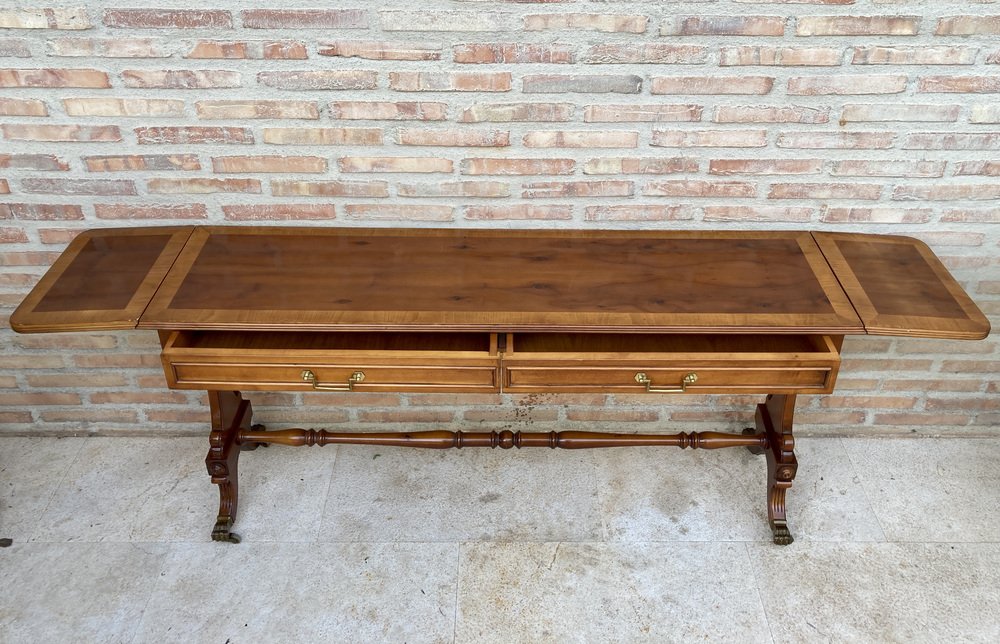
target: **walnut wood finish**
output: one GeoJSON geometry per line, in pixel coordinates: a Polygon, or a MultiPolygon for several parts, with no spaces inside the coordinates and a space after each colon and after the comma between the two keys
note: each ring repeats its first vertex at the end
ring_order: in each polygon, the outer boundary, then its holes
{"type": "Polygon", "coordinates": [[[864,328],[810,234],[801,232],[553,231],[209,227],[197,229],[140,321],[139,327],[159,329],[362,330],[514,331],[740,332],[857,333],[864,328]]]}
{"type": "Polygon", "coordinates": [[[150,228],[109,229],[86,231],[77,236],[10,317],[10,325],[17,332],[45,332],[132,329],[194,229],[190,227],[154,227],[150,228]]]}
{"type": "Polygon", "coordinates": [[[11,317],[11,325],[20,332],[144,328],[160,332],[163,366],[171,388],[208,390],[212,421],[207,468],[221,495],[213,540],[235,542],[239,452],[263,445],[363,444],[441,449],[453,447],[544,447],[573,449],[638,446],[669,446],[711,449],[742,446],[767,457],[767,515],[776,544],[791,544],[784,499],[797,471],[792,432],[795,394],[833,391],[844,334],[863,333],[967,339],[983,338],[990,329],[985,317],[926,246],[910,238],[847,234],[781,232],[419,230],[252,227],[179,227],[92,231],[77,238],[11,317]],[[269,432],[252,422],[252,409],[237,389],[308,391],[328,388],[355,391],[544,392],[695,393],[767,393],[767,401],[756,408],[756,427],[738,435],[715,432],[622,435],[587,432],[421,432],[359,433],[296,429],[269,432]]]}
{"type": "Polygon", "coordinates": [[[306,446],[336,444],[353,444],[440,449],[471,447],[485,447],[505,449],[535,447],[574,449],[650,446],[670,446],[695,449],[718,449],[732,447],[766,447],[765,435],[750,436],[717,432],[696,432],[667,435],[655,434],[624,434],[578,431],[568,431],[537,433],[509,431],[471,432],[439,430],[434,431],[375,433],[330,432],[326,430],[296,429],[269,431],[240,431],[237,441],[292,446],[306,446]]]}
{"type": "Polygon", "coordinates": [[[989,334],[991,324],[926,244],[914,238],[844,233],[813,233],[817,241],[864,323],[867,333],[877,335],[900,335],[918,337],[963,339],[983,339],[989,334]]]}

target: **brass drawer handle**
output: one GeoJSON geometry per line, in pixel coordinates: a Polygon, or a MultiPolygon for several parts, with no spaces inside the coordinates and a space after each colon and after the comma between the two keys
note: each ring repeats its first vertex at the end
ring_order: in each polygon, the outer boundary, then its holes
{"type": "Polygon", "coordinates": [[[637,372],[634,378],[636,382],[645,386],[648,393],[684,393],[688,385],[695,383],[698,378],[697,373],[689,373],[683,377],[680,387],[667,387],[653,386],[652,382],[645,372],[637,372]]]}
{"type": "Polygon", "coordinates": [[[327,391],[353,391],[354,385],[364,381],[366,375],[361,371],[355,371],[345,384],[323,384],[319,383],[314,373],[310,370],[303,370],[301,376],[303,381],[311,383],[314,390],[327,391]]]}

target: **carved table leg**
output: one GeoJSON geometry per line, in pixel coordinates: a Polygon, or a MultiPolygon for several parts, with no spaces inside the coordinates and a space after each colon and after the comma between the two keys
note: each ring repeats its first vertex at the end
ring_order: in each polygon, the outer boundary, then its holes
{"type": "Polygon", "coordinates": [[[219,486],[220,496],[220,506],[217,520],[212,533],[212,540],[239,543],[240,539],[238,535],[230,531],[235,521],[238,503],[238,463],[240,448],[237,440],[240,431],[250,428],[252,413],[250,402],[242,398],[239,392],[208,391],[211,414],[212,428],[210,436],[210,448],[205,462],[212,482],[219,486]]]}
{"type": "Polygon", "coordinates": [[[797,470],[797,463],[794,453],[794,439],[792,433],[795,394],[787,395],[768,395],[765,403],[758,405],[756,415],[757,431],[767,436],[767,446],[764,451],[767,459],[768,479],[768,493],[767,502],[769,523],[772,529],[774,544],[787,545],[794,541],[787,524],[785,506],[785,493],[791,486],[797,470]]]}

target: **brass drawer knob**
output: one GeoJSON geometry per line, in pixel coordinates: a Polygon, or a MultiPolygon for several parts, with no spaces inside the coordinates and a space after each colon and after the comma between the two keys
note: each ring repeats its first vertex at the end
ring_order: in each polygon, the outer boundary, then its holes
{"type": "Polygon", "coordinates": [[[323,384],[318,381],[314,373],[310,370],[303,370],[301,374],[302,380],[305,382],[311,383],[314,390],[327,391],[353,391],[354,385],[364,381],[366,375],[361,371],[355,371],[350,377],[346,383],[323,384]]]}
{"type": "Polygon", "coordinates": [[[651,380],[645,372],[637,372],[634,378],[638,384],[645,385],[647,393],[661,393],[665,394],[684,393],[688,385],[697,382],[698,377],[696,373],[689,373],[684,376],[679,387],[674,387],[654,386],[651,380]]]}

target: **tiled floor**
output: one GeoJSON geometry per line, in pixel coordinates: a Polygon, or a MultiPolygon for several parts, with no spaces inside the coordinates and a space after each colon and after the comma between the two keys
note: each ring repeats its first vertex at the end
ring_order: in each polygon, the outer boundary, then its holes
{"type": "Polygon", "coordinates": [[[741,450],[706,452],[647,449],[580,451],[428,451],[361,447],[271,448],[241,455],[239,546],[209,541],[218,495],[204,470],[205,439],[92,438],[58,439],[1,438],[0,443],[0,536],[14,541],[0,552],[0,642],[655,642],[698,641],[767,642],[883,642],[1000,641],[1000,440],[801,438],[796,448],[801,468],[787,501],[795,543],[785,548],[771,545],[764,515],[764,461],[741,450]]]}

